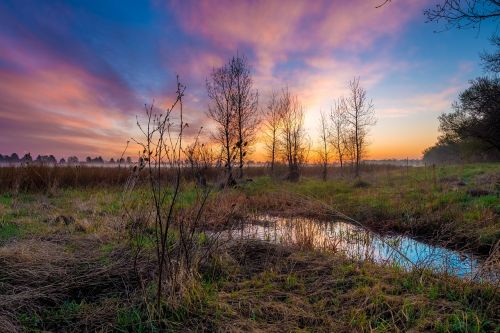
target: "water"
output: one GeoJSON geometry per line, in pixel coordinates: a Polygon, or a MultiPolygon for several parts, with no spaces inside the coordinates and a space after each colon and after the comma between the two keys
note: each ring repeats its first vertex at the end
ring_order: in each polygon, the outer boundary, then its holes
{"type": "Polygon", "coordinates": [[[411,238],[398,235],[383,236],[354,225],[340,221],[327,222],[304,218],[290,218],[276,217],[264,215],[255,217],[251,222],[243,223],[236,228],[226,231],[226,237],[233,238],[256,239],[282,244],[290,244],[307,249],[313,248],[343,254],[349,258],[356,260],[370,260],[383,264],[394,264],[407,268],[418,267],[446,273],[464,278],[473,278],[480,280],[499,281],[499,270],[483,268],[483,261],[475,256],[420,242],[411,238]]]}

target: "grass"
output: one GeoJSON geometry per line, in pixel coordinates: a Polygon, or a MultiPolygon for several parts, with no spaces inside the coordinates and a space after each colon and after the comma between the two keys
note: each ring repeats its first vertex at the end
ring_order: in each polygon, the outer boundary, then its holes
{"type": "Polygon", "coordinates": [[[230,246],[223,260],[216,264],[221,273],[213,275],[213,267],[203,269],[200,282],[190,287],[190,292],[176,308],[167,308],[163,322],[159,323],[148,319],[147,312],[137,298],[137,285],[131,283],[128,296],[117,290],[82,298],[65,298],[51,306],[45,306],[38,311],[19,312],[17,319],[25,331],[48,330],[96,330],[124,332],[183,331],[252,331],[259,330],[268,332],[295,331],[317,332],[420,331],[455,332],[492,332],[499,323],[495,308],[499,303],[499,297],[492,286],[472,284],[452,279],[443,279],[430,273],[418,274],[367,263],[353,263],[342,258],[311,252],[301,252],[271,244],[257,243],[236,243],[230,246]]]}
{"type": "Polygon", "coordinates": [[[22,232],[19,226],[13,223],[7,223],[1,222],[0,225],[0,242],[5,241],[6,241],[13,238],[17,238],[21,236],[22,232]]]}
{"type": "MultiPolygon", "coordinates": [[[[274,209],[282,213],[286,213],[283,203],[283,192],[296,194],[317,201],[352,217],[370,227],[382,231],[394,231],[432,239],[451,246],[468,248],[477,252],[486,253],[500,240],[500,193],[498,187],[500,183],[500,164],[485,164],[481,165],[451,166],[431,168],[411,168],[407,170],[393,170],[364,175],[362,182],[366,185],[358,186],[361,181],[350,178],[337,178],[324,182],[317,178],[303,178],[299,183],[287,183],[274,181],[267,177],[259,178],[245,188],[245,193],[253,199],[254,209],[268,212],[274,209]],[[490,193],[477,197],[469,194],[470,191],[479,189],[490,193]]],[[[314,214],[308,207],[304,214],[314,214]]]]}
{"type": "MultiPolygon", "coordinates": [[[[186,282],[183,298],[174,305],[164,300],[165,314],[160,322],[152,319],[149,305],[155,294],[153,233],[127,242],[127,222],[121,188],[114,185],[59,188],[51,191],[5,191],[0,194],[0,325],[5,332],[74,331],[134,332],[192,331],[339,332],[425,332],[498,332],[500,297],[494,285],[476,283],[426,271],[407,271],[397,267],[349,260],[341,255],[251,241],[235,241],[224,246],[199,270],[197,278],[186,282]],[[134,248],[142,248],[136,261],[134,248]]],[[[362,176],[362,182],[333,174],[327,183],[315,177],[305,177],[298,183],[280,182],[264,176],[226,193],[212,193],[206,209],[208,230],[216,229],[218,216],[232,209],[238,218],[254,211],[281,214],[322,216],[323,206],[334,207],[375,229],[412,233],[424,237],[428,228],[440,230],[440,241],[481,249],[498,241],[500,207],[496,185],[500,167],[494,164],[429,168],[383,169],[362,176]],[[492,192],[481,196],[471,195],[469,191],[477,189],[492,192]]],[[[181,209],[195,203],[195,192],[189,184],[183,193],[181,209]]],[[[209,232],[200,232],[194,239],[201,246],[208,243],[209,232]]],[[[178,236],[175,231],[169,234],[169,246],[174,246],[178,236]]],[[[141,197],[140,193],[134,192],[130,196],[141,197]]]]}

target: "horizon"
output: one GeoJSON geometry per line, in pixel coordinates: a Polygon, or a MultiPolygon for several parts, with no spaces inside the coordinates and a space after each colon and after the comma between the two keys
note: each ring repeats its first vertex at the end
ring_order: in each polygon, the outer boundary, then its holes
{"type": "MultiPolygon", "coordinates": [[[[255,87],[259,93],[259,109],[264,108],[271,91],[286,86],[300,98],[305,110],[305,127],[311,138],[317,143],[320,111],[329,111],[335,99],[346,93],[347,81],[358,76],[374,105],[378,123],[371,129],[367,160],[401,159],[421,159],[423,149],[435,144],[438,134],[438,115],[451,109],[451,105],[470,80],[483,74],[478,53],[492,49],[489,39],[497,25],[485,22],[479,30],[444,30],[440,25],[426,22],[422,11],[436,2],[412,0],[404,4],[393,2],[376,9],[380,1],[322,2],[293,1],[286,4],[271,1],[211,2],[152,1],[141,5],[94,1],[82,3],[75,1],[46,4],[35,3],[3,2],[0,6],[0,149],[8,153],[65,156],[75,155],[80,158],[101,156],[106,160],[119,157],[129,139],[138,135],[134,117],[143,115],[143,105],[152,103],[161,108],[167,107],[175,92],[175,74],[187,88],[184,103],[191,138],[203,125],[205,141],[213,125],[207,118],[208,100],[205,82],[212,70],[224,64],[236,53],[245,55],[250,63],[255,87]]],[[[256,161],[265,161],[260,141],[249,159],[256,161]]],[[[124,155],[136,158],[134,146],[124,155]]]]}

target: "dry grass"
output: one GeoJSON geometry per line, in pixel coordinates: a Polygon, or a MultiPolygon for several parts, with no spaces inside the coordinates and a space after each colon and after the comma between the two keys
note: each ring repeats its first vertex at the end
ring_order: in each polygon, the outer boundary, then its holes
{"type": "MultiPolygon", "coordinates": [[[[112,330],[109,326],[114,320],[119,303],[114,304],[115,309],[109,308],[111,299],[117,297],[126,302],[132,302],[132,297],[128,293],[134,291],[139,285],[134,267],[130,265],[131,257],[125,249],[116,249],[103,258],[99,248],[104,244],[96,237],[67,237],[56,236],[45,239],[33,239],[12,242],[0,248],[0,264],[3,268],[0,272],[0,326],[9,332],[16,332],[21,329],[22,321],[35,321],[41,317],[45,317],[41,327],[46,330],[59,329],[71,331],[107,329],[112,330]],[[78,314],[66,327],[64,323],[57,323],[57,313],[48,314],[44,313],[48,309],[56,307],[69,301],[79,304],[83,302],[94,304],[78,314]],[[104,306],[105,302],[107,309],[101,312],[104,306]]],[[[142,271],[148,271],[150,267],[144,259],[138,269],[142,271]]]]}
{"type": "MultiPolygon", "coordinates": [[[[135,166],[114,166],[106,167],[81,165],[77,166],[52,166],[31,164],[26,166],[0,166],[0,193],[39,192],[53,193],[59,189],[73,188],[104,187],[120,187],[125,184],[135,166]]],[[[268,175],[270,170],[266,167],[252,166],[244,168],[245,179],[251,179],[268,175]]],[[[388,165],[366,165],[363,170],[366,174],[385,172],[401,168],[388,165]]],[[[323,167],[316,165],[304,167],[301,174],[305,177],[320,177],[323,167]]],[[[212,167],[202,171],[208,182],[220,182],[220,170],[212,167]]],[[[330,178],[341,178],[348,175],[352,172],[348,168],[340,174],[338,168],[329,167],[330,178]]],[[[285,165],[277,165],[275,175],[277,179],[284,179],[288,171],[285,165]]],[[[183,178],[193,182],[196,177],[190,168],[184,168],[183,173],[183,178]]],[[[162,179],[171,174],[172,170],[164,168],[162,179]]]]}
{"type": "Polygon", "coordinates": [[[451,278],[445,279],[428,274],[406,273],[398,269],[384,268],[367,263],[352,263],[338,256],[329,256],[309,251],[303,252],[266,243],[250,242],[233,247],[230,251],[239,268],[238,272],[223,284],[218,296],[217,306],[221,315],[216,320],[221,331],[243,332],[248,331],[283,332],[311,331],[318,332],[369,332],[376,331],[413,332],[436,331],[451,332],[458,327],[457,331],[491,331],[500,323],[496,311],[500,298],[489,289],[476,285],[468,285],[451,278]],[[463,322],[464,318],[457,319],[458,314],[463,314],[467,323],[463,322]]]}

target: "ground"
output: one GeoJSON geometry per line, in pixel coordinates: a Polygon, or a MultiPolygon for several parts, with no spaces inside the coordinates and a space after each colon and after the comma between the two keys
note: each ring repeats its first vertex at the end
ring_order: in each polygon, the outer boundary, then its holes
{"type": "MultiPolygon", "coordinates": [[[[408,272],[398,267],[381,266],[368,262],[354,262],[338,254],[325,253],[253,241],[235,241],[225,244],[200,268],[196,279],[190,280],[182,297],[175,305],[167,304],[162,322],[151,319],[150,307],[154,293],[153,277],[155,269],[154,251],[148,247],[138,256],[132,251],[126,217],[123,211],[123,186],[53,187],[48,191],[4,191],[0,197],[0,326],[6,331],[119,331],[123,332],[178,331],[215,331],[364,332],[375,331],[498,332],[500,298],[495,285],[462,280],[422,270],[408,272]]],[[[338,210],[379,231],[405,232],[430,241],[483,253],[491,251],[500,238],[498,186],[500,166],[495,164],[412,169],[392,169],[364,174],[361,180],[333,175],[326,183],[312,176],[293,184],[265,177],[257,177],[243,186],[223,193],[225,205],[219,201],[207,207],[207,212],[220,211],[230,207],[241,217],[254,211],[278,214],[312,215],[318,218],[326,218],[338,210]]],[[[188,206],[194,197],[187,187],[183,202],[188,206]]]]}

